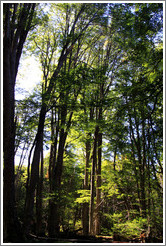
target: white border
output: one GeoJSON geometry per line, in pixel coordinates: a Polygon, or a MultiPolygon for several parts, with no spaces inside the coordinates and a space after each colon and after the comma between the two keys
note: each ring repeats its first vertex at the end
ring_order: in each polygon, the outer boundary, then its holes
{"type": "MultiPolygon", "coordinates": [[[[165,109],[166,102],[165,93],[166,86],[165,83],[165,50],[165,1],[132,1],[99,1],[76,1],[78,0],[72,1],[65,0],[63,1],[46,1],[48,3],[61,3],[65,2],[72,3],[97,3],[95,2],[102,3],[163,3],[163,243],[141,243],[141,245],[165,245],[165,191],[165,160],[166,156],[165,151],[166,146],[165,135],[165,125],[166,121],[165,116],[166,118],[165,109]]],[[[1,1],[1,202],[1,245],[11,245],[11,243],[3,243],[3,164],[3,111],[3,82],[2,84],[3,78],[3,38],[2,40],[3,34],[3,3],[20,3],[20,1],[1,1]]],[[[12,245],[110,245],[126,245],[123,243],[12,243],[12,245]]],[[[25,1],[27,0],[21,2],[36,3],[41,3],[46,2],[44,1],[25,1]]],[[[127,243],[127,245],[140,245],[140,243],[127,243]]]]}

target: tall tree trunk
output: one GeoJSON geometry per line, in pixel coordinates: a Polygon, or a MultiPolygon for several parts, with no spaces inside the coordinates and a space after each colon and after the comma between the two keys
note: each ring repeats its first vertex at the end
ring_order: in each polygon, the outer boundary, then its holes
{"type": "Polygon", "coordinates": [[[59,204],[60,196],[60,191],[62,174],[63,162],[63,157],[65,144],[67,135],[65,131],[64,133],[64,129],[61,129],[60,134],[59,144],[58,151],[57,159],[56,161],[56,165],[53,172],[52,189],[55,197],[50,201],[49,216],[49,235],[50,237],[54,237],[58,235],[60,227],[59,228],[60,220],[59,204]]]}
{"type": "MultiPolygon", "coordinates": [[[[98,140],[97,152],[98,156],[96,164],[96,200],[95,217],[95,235],[99,235],[101,231],[101,227],[100,223],[101,217],[100,213],[101,207],[101,174],[102,156],[102,133],[100,128],[98,126],[98,133],[97,142],[98,140]]],[[[104,84],[102,83],[100,85],[100,96],[99,101],[100,99],[100,104],[98,116],[99,123],[100,125],[103,117],[102,114],[102,104],[104,93],[104,84]]],[[[100,80],[102,81],[102,79],[100,80]]]]}
{"type": "MultiPolygon", "coordinates": [[[[51,129],[51,139],[52,141],[50,150],[49,169],[49,189],[50,195],[53,195],[54,193],[54,189],[53,184],[55,177],[54,173],[55,171],[56,160],[57,154],[57,149],[59,130],[59,112],[57,116],[56,113],[56,109],[54,113],[54,109],[52,110],[51,129]],[[58,120],[56,119],[58,116],[58,120]],[[55,130],[56,127],[56,132],[55,130]]],[[[51,198],[50,200],[49,198],[49,206],[48,225],[48,232],[50,236],[54,236],[53,228],[54,226],[54,222],[56,219],[56,217],[54,217],[55,204],[54,199],[55,201],[55,198],[51,198]]]]}
{"type": "Polygon", "coordinates": [[[157,149],[155,141],[155,132],[153,128],[153,123],[151,115],[150,118],[150,123],[152,135],[151,141],[155,155],[156,158],[160,167],[161,171],[162,174],[163,172],[163,168],[159,157],[157,151],[157,149]]]}
{"type": "Polygon", "coordinates": [[[97,127],[96,126],[94,137],[94,141],[93,152],[92,159],[93,157],[92,163],[91,180],[91,195],[90,200],[89,217],[89,232],[92,236],[94,233],[94,206],[95,190],[95,171],[97,160],[97,148],[98,132],[99,128],[97,127]]]}
{"type": "Polygon", "coordinates": [[[70,128],[73,112],[70,113],[69,119],[67,123],[66,122],[66,121],[67,111],[67,107],[63,107],[61,111],[61,125],[64,126],[66,124],[66,131],[62,127],[59,134],[59,140],[57,158],[55,156],[53,165],[54,167],[52,170],[53,174],[52,175],[52,191],[54,195],[54,198],[50,200],[49,214],[48,227],[48,233],[50,237],[54,237],[58,235],[60,228],[60,209],[59,205],[60,197],[61,181],[62,177],[63,161],[63,158],[66,140],[69,128],[70,128]]]}
{"type": "Polygon", "coordinates": [[[137,141],[136,140],[134,141],[137,151],[138,160],[139,164],[139,168],[140,182],[140,195],[141,211],[141,215],[142,217],[146,217],[146,209],[145,192],[145,158],[144,153],[145,155],[144,147],[146,146],[143,146],[143,139],[142,141],[142,145],[141,142],[139,127],[139,124],[136,113],[136,109],[134,107],[135,124],[136,125],[137,141]],[[142,155],[143,152],[143,157],[142,155]]]}
{"type": "Polygon", "coordinates": [[[33,211],[34,205],[34,200],[36,185],[38,183],[39,175],[39,171],[40,155],[42,147],[43,141],[43,134],[44,126],[46,111],[46,105],[43,105],[40,113],[38,129],[35,142],[35,146],[33,158],[32,162],[30,179],[29,183],[27,187],[26,199],[25,204],[25,215],[24,222],[25,232],[28,233],[29,233],[31,228],[30,228],[34,220],[34,215],[33,211]]]}
{"type": "Polygon", "coordinates": [[[132,126],[131,115],[129,115],[130,132],[131,150],[132,152],[131,151],[132,155],[132,160],[134,163],[134,171],[136,179],[137,189],[138,198],[139,202],[139,207],[140,217],[141,215],[141,204],[140,191],[140,187],[138,177],[137,164],[135,158],[135,154],[134,143],[136,143],[136,141],[134,135],[133,127],[132,126]]]}
{"type": "MultiPolygon", "coordinates": [[[[91,145],[90,140],[91,134],[89,134],[91,133],[87,134],[86,147],[86,163],[85,170],[84,185],[84,189],[87,190],[89,189],[89,167],[90,157],[91,145]]],[[[89,209],[89,203],[87,202],[85,203],[83,203],[82,214],[82,220],[83,230],[83,234],[86,235],[89,233],[89,215],[88,217],[89,209]]]]}
{"type": "Polygon", "coordinates": [[[15,197],[14,176],[14,172],[15,130],[14,115],[15,105],[15,84],[18,68],[20,58],[25,40],[30,29],[34,11],[35,7],[35,4],[24,4],[22,8],[17,3],[13,4],[8,3],[4,3],[4,19],[3,52],[3,116],[4,126],[3,132],[4,144],[3,148],[4,154],[4,182],[3,205],[3,219],[4,223],[3,228],[4,235],[4,240],[13,242],[19,238],[20,234],[20,227],[17,218],[15,210],[15,197]],[[20,19],[17,18],[16,13],[18,10],[20,19]]]}
{"type": "Polygon", "coordinates": [[[14,177],[14,151],[15,135],[14,112],[14,83],[11,77],[10,64],[10,44],[8,40],[7,40],[4,47],[3,68],[3,80],[4,85],[3,90],[3,122],[4,120],[3,129],[3,136],[4,140],[3,144],[4,160],[4,182],[3,205],[3,213],[4,223],[3,227],[4,231],[4,240],[10,240],[10,236],[13,237],[13,227],[15,231],[15,200],[14,177]]]}
{"type": "Polygon", "coordinates": [[[148,212],[148,236],[150,235],[151,225],[150,227],[151,222],[150,224],[151,212],[151,178],[150,174],[151,176],[150,167],[150,150],[149,152],[150,148],[150,123],[148,118],[148,123],[147,138],[147,144],[148,142],[147,151],[147,156],[148,158],[147,163],[147,167],[148,183],[148,190],[147,194],[148,200],[147,204],[148,212]]]}
{"type": "Polygon", "coordinates": [[[40,168],[40,174],[38,183],[37,187],[36,198],[36,234],[39,235],[39,236],[44,234],[43,230],[42,229],[42,200],[43,184],[43,166],[44,162],[43,153],[43,145],[42,144],[41,149],[40,156],[41,154],[40,168]]]}
{"type": "Polygon", "coordinates": [[[144,113],[144,108],[142,108],[141,117],[142,115],[142,142],[143,150],[142,167],[142,171],[141,184],[142,198],[141,196],[142,202],[142,213],[143,217],[146,217],[146,202],[145,185],[145,176],[146,160],[146,145],[145,130],[144,113]]]}
{"type": "Polygon", "coordinates": [[[95,235],[99,235],[101,231],[100,221],[101,219],[100,211],[101,205],[101,168],[102,152],[102,134],[100,131],[98,134],[98,157],[96,169],[96,200],[95,217],[95,235]]]}

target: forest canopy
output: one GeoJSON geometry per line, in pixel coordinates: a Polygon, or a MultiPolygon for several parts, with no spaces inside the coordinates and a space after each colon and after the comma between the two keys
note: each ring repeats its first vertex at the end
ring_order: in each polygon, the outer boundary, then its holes
{"type": "MultiPolygon", "coordinates": [[[[36,3],[26,3],[3,2],[3,9],[3,188],[3,242],[33,243],[50,242],[141,242],[156,243],[163,242],[163,3],[114,3],[88,2],[76,3],[36,3]],[[24,90],[19,90],[18,75],[27,57],[35,57],[41,72],[41,76],[25,67],[25,71],[34,76],[39,83],[28,93],[24,94],[24,90]],[[22,98],[16,97],[16,91],[22,94],[22,98]]],[[[22,83],[26,87],[23,75],[22,83]]]]}

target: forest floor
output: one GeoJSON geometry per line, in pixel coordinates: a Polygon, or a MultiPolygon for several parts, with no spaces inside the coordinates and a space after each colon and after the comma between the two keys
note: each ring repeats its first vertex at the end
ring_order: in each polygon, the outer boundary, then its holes
{"type": "Polygon", "coordinates": [[[53,238],[45,237],[39,237],[31,234],[30,236],[29,234],[28,242],[33,243],[135,243],[137,242],[133,240],[133,241],[128,240],[124,241],[117,241],[113,240],[113,237],[109,236],[96,236],[98,237],[92,236],[86,236],[76,235],[72,237],[71,236],[67,237],[67,235],[64,237],[53,238]]]}
{"type": "MultiPolygon", "coordinates": [[[[145,243],[145,241],[141,241],[140,238],[128,239],[130,238],[116,238],[116,239],[110,236],[101,236],[103,235],[97,236],[85,236],[78,234],[72,234],[74,235],[69,234],[57,235],[59,236],[55,238],[51,238],[46,236],[37,236],[33,234],[30,234],[26,236],[22,242],[20,238],[14,242],[21,243],[56,243],[60,244],[67,243],[88,243],[86,244],[93,243],[97,243],[95,244],[104,243],[114,243],[112,244],[119,243],[127,243],[145,243]]],[[[149,239],[146,239],[146,243],[163,243],[163,240],[158,238],[153,238],[149,239]]],[[[10,242],[4,242],[7,243],[12,243],[10,242]]]]}

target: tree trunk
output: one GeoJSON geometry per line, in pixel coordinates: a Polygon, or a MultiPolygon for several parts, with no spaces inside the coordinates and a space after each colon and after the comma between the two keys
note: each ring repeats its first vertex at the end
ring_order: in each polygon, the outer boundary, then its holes
{"type": "Polygon", "coordinates": [[[131,116],[129,115],[130,131],[130,136],[131,146],[132,160],[134,163],[134,171],[136,179],[137,189],[138,198],[139,202],[139,207],[140,217],[141,215],[141,204],[140,191],[140,187],[138,178],[137,163],[136,165],[135,155],[134,142],[136,142],[134,135],[134,133],[131,120],[131,116]]]}
{"type": "MultiPolygon", "coordinates": [[[[49,191],[51,196],[52,194],[53,196],[54,192],[53,182],[55,182],[55,178],[54,173],[56,163],[57,147],[59,131],[59,113],[58,116],[58,120],[56,120],[56,110],[55,113],[53,108],[52,110],[51,129],[51,139],[52,141],[50,150],[49,169],[49,191]],[[56,127],[56,131],[55,133],[55,129],[56,127]]],[[[49,206],[48,225],[48,232],[50,237],[54,236],[54,234],[55,234],[53,229],[54,227],[54,222],[56,219],[54,212],[56,210],[55,205],[55,199],[54,197],[50,199],[49,200],[49,206]]]]}
{"type": "Polygon", "coordinates": [[[136,129],[137,137],[137,142],[136,140],[134,141],[137,151],[138,160],[139,164],[139,168],[140,182],[140,197],[141,211],[141,215],[142,217],[146,217],[146,209],[145,192],[145,158],[144,153],[145,155],[144,149],[142,149],[142,147],[144,148],[143,143],[143,139],[142,141],[142,145],[141,142],[139,127],[139,124],[136,113],[136,109],[134,107],[134,113],[136,129]],[[141,154],[143,151],[143,157],[141,154]]]}
{"type": "MultiPolygon", "coordinates": [[[[84,189],[87,190],[89,189],[89,170],[90,154],[91,146],[90,142],[90,138],[91,134],[89,134],[91,133],[87,134],[86,147],[86,163],[85,170],[84,185],[84,189]]],[[[83,203],[82,213],[82,217],[83,233],[84,235],[88,235],[89,229],[89,215],[88,217],[89,209],[89,203],[87,202],[88,203],[83,203]]]]}
{"type": "MultiPolygon", "coordinates": [[[[60,209],[59,205],[60,199],[60,192],[62,175],[63,163],[63,158],[66,140],[69,128],[71,124],[71,121],[73,113],[71,111],[68,122],[66,122],[67,111],[67,107],[63,106],[61,110],[61,124],[62,126],[66,125],[66,132],[62,127],[59,134],[59,143],[58,148],[57,159],[54,155],[54,160],[52,172],[53,172],[52,177],[52,192],[54,195],[53,199],[50,200],[49,212],[48,227],[48,233],[50,237],[54,237],[58,235],[60,228],[60,209]]],[[[57,141],[57,139],[54,140],[57,141]]]]}
{"type": "MultiPolygon", "coordinates": [[[[101,227],[100,223],[101,217],[100,213],[101,207],[101,174],[102,156],[102,133],[100,128],[98,126],[98,134],[97,141],[98,141],[97,152],[98,156],[96,164],[96,200],[95,217],[95,235],[99,235],[101,231],[101,227]]],[[[104,83],[100,84],[100,99],[99,97],[100,104],[98,117],[99,123],[100,125],[103,117],[102,114],[102,104],[104,93],[104,83]]],[[[101,80],[102,82],[102,79],[101,80]]]]}
{"type": "Polygon", "coordinates": [[[145,185],[145,176],[146,160],[146,145],[145,130],[144,113],[144,108],[142,108],[141,117],[142,115],[142,140],[143,152],[142,165],[142,169],[141,184],[142,198],[141,196],[142,204],[142,216],[145,217],[146,217],[146,202],[145,185]]]}
{"type": "Polygon", "coordinates": [[[147,148],[147,156],[148,158],[147,163],[147,167],[148,183],[148,187],[147,187],[148,189],[147,194],[148,200],[147,204],[148,212],[148,236],[149,238],[151,227],[150,223],[151,213],[151,178],[150,174],[151,176],[150,167],[150,150],[149,152],[150,148],[150,123],[148,118],[148,123],[147,138],[148,147],[147,148]]]}
{"type": "Polygon", "coordinates": [[[3,140],[4,163],[4,182],[3,205],[3,215],[4,223],[3,227],[4,231],[4,240],[7,240],[13,237],[13,228],[16,229],[15,224],[15,200],[14,177],[14,150],[15,136],[14,113],[14,82],[11,77],[10,56],[10,44],[8,40],[7,40],[4,46],[3,69],[3,81],[4,85],[3,92],[3,122],[4,120],[3,129],[3,135],[4,141],[3,140]]]}
{"type": "Polygon", "coordinates": [[[44,126],[46,111],[46,107],[47,106],[43,105],[40,113],[38,129],[36,137],[35,146],[35,148],[32,162],[30,179],[29,184],[27,187],[27,191],[25,205],[25,215],[24,222],[25,232],[28,233],[30,232],[30,228],[31,226],[34,222],[34,216],[33,212],[34,204],[34,200],[36,185],[38,181],[39,177],[39,171],[40,155],[42,147],[43,139],[43,134],[44,126]]]}
{"type": "Polygon", "coordinates": [[[94,206],[95,190],[95,169],[97,161],[97,148],[98,132],[99,128],[97,127],[96,126],[94,137],[94,143],[93,152],[92,159],[93,157],[92,163],[91,180],[91,196],[90,200],[89,217],[89,233],[92,235],[94,235],[94,206]]]}
{"type": "Polygon", "coordinates": [[[40,175],[37,187],[36,200],[36,234],[40,236],[42,236],[44,233],[42,229],[42,200],[43,184],[43,160],[44,162],[43,157],[43,144],[42,147],[40,155],[41,153],[40,173],[40,175]]]}
{"type": "Polygon", "coordinates": [[[52,190],[55,196],[50,202],[49,215],[49,235],[50,237],[54,237],[58,235],[60,227],[59,228],[60,220],[59,204],[60,196],[60,192],[61,182],[63,163],[63,157],[65,144],[67,135],[65,131],[64,133],[64,129],[61,129],[59,142],[58,153],[56,164],[53,175],[52,186],[52,190]]]}
{"type": "Polygon", "coordinates": [[[4,223],[3,227],[4,231],[4,240],[14,242],[15,240],[19,240],[20,234],[20,227],[17,218],[15,210],[15,198],[14,175],[14,160],[15,130],[14,115],[15,105],[14,107],[15,99],[15,84],[18,68],[19,62],[21,55],[23,47],[25,41],[30,28],[33,15],[35,7],[35,4],[26,4],[19,10],[19,14],[20,20],[17,19],[16,14],[19,4],[4,3],[4,19],[3,52],[3,116],[4,126],[3,132],[4,144],[3,148],[4,154],[4,183],[3,206],[3,219],[4,223]]]}
{"type": "Polygon", "coordinates": [[[96,201],[95,218],[95,235],[99,235],[101,231],[100,220],[101,220],[100,216],[101,199],[101,169],[102,153],[102,135],[101,131],[98,135],[98,157],[96,169],[96,201]]]}

